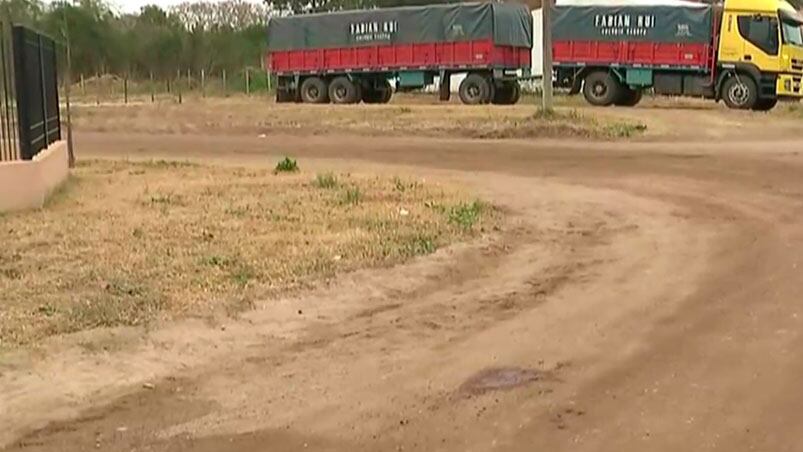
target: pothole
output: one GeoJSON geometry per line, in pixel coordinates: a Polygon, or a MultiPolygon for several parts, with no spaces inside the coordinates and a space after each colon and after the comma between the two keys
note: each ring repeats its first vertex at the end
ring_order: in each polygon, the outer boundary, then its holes
{"type": "Polygon", "coordinates": [[[538,370],[516,367],[498,367],[484,369],[467,379],[459,388],[459,393],[467,395],[478,395],[493,391],[507,390],[526,385],[530,383],[544,379],[547,373],[538,370]]]}

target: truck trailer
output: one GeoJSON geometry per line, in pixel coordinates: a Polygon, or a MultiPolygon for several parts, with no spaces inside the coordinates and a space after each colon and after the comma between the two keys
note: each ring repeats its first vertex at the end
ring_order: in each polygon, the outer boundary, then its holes
{"type": "Polygon", "coordinates": [[[639,103],[643,90],[652,89],[657,95],[692,96],[724,101],[728,107],[738,109],[770,110],[782,99],[803,99],[801,84],[803,76],[803,16],[784,0],[726,0],[718,5],[680,0],[559,0],[554,8],[552,32],[552,47],[556,84],[574,94],[582,93],[590,104],[599,106],[618,105],[631,106],[639,103]]]}
{"type": "Polygon", "coordinates": [[[276,97],[277,102],[333,103],[340,104],[389,102],[393,93],[393,81],[397,90],[419,89],[431,84],[436,77],[447,82],[440,84],[440,100],[449,100],[451,90],[448,82],[453,74],[466,73],[457,93],[465,104],[491,103],[510,104],[517,102],[520,96],[519,77],[528,73],[531,65],[532,31],[532,15],[524,5],[487,2],[430,5],[301,15],[272,18],[268,24],[267,65],[278,79],[276,97]]]}

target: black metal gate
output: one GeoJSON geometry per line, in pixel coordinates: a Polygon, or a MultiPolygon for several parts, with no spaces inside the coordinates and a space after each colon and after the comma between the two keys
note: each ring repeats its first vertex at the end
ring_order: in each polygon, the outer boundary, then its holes
{"type": "Polygon", "coordinates": [[[19,157],[25,160],[30,160],[43,149],[61,138],[56,61],[56,45],[52,39],[22,26],[13,26],[13,43],[15,86],[18,115],[19,157]]]}
{"type": "Polygon", "coordinates": [[[19,148],[17,110],[16,94],[15,90],[16,80],[14,73],[14,54],[12,42],[12,28],[8,23],[0,22],[0,162],[20,159],[19,148]]]}

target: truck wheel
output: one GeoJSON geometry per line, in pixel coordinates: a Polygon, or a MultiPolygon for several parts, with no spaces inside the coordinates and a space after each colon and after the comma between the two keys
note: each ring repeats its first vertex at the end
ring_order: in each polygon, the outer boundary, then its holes
{"type": "Polygon", "coordinates": [[[771,98],[767,99],[758,99],[752,110],[759,111],[770,111],[776,106],[778,102],[778,98],[771,98]]]}
{"type": "Polygon", "coordinates": [[[636,89],[632,89],[628,87],[623,87],[620,97],[615,103],[615,105],[632,107],[636,105],[641,101],[642,97],[642,90],[636,89]]]}
{"type": "Polygon", "coordinates": [[[507,104],[512,105],[516,104],[520,100],[521,94],[521,90],[520,86],[518,82],[511,82],[510,92],[507,100],[507,104]]]}
{"type": "Polygon", "coordinates": [[[491,86],[487,78],[479,74],[474,73],[468,75],[461,83],[459,89],[459,97],[464,104],[472,105],[476,105],[489,102],[492,98],[491,86]]]}
{"type": "Polygon", "coordinates": [[[326,81],[318,77],[311,77],[304,80],[301,85],[301,98],[304,103],[323,104],[329,102],[328,86],[327,88],[326,81]]]}
{"type": "Polygon", "coordinates": [[[359,102],[361,98],[361,92],[359,86],[346,77],[337,77],[329,84],[329,97],[332,102],[338,104],[350,104],[359,102]]]}
{"type": "Polygon", "coordinates": [[[496,104],[503,105],[508,103],[508,99],[512,93],[511,87],[506,83],[504,83],[500,86],[496,87],[493,98],[491,103],[496,104]]]}
{"type": "Polygon", "coordinates": [[[597,106],[611,106],[616,100],[620,98],[620,92],[622,88],[618,81],[608,72],[599,71],[591,73],[585,77],[583,89],[584,96],[588,103],[597,106]]]}
{"type": "Polygon", "coordinates": [[[755,107],[758,100],[757,86],[750,76],[743,75],[735,75],[729,78],[723,83],[721,95],[726,105],[732,109],[751,109],[755,107]]]}
{"type": "Polygon", "coordinates": [[[380,83],[382,86],[382,90],[380,90],[381,94],[381,98],[379,100],[380,103],[389,103],[392,98],[393,94],[393,89],[389,81],[383,79],[380,83]]]}

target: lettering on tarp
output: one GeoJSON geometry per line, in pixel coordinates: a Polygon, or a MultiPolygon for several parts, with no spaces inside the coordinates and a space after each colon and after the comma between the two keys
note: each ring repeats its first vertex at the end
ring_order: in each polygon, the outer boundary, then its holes
{"type": "Polygon", "coordinates": [[[594,16],[594,27],[604,36],[646,36],[650,30],[654,28],[656,23],[656,17],[652,15],[611,14],[598,14],[594,16]]]}
{"type": "Polygon", "coordinates": [[[397,21],[369,21],[363,22],[351,23],[349,26],[350,34],[355,42],[391,41],[394,34],[398,32],[399,26],[397,21]]]}

